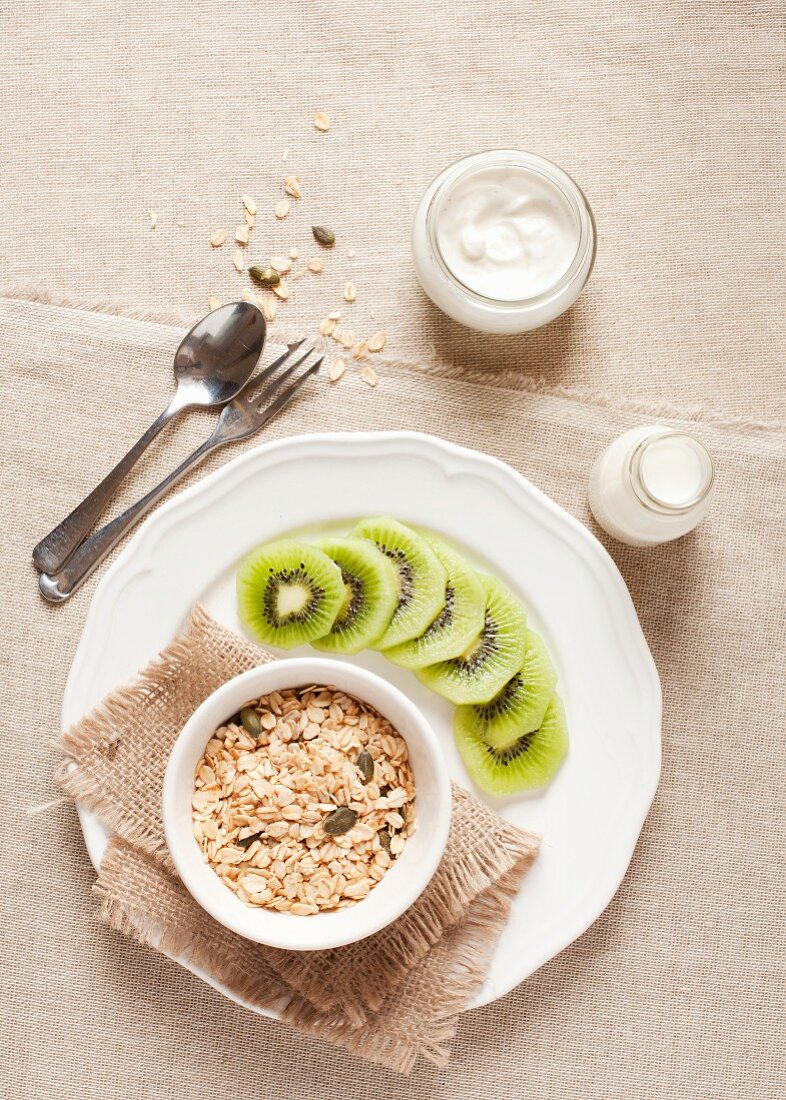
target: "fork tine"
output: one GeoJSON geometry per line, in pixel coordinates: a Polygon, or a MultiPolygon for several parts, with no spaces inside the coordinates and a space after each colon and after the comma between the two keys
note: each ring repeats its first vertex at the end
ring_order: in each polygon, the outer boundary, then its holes
{"type": "Polygon", "coordinates": [[[286,350],[279,356],[268,366],[251,378],[244,388],[243,395],[248,394],[257,386],[271,376],[289,357],[294,352],[305,342],[305,337],[287,345],[286,350]]]}
{"type": "Polygon", "coordinates": [[[264,404],[299,367],[313,354],[315,349],[313,347],[309,347],[304,354],[297,359],[280,375],[274,379],[261,393],[256,394],[250,399],[252,403],[257,410],[261,411],[264,404]]]}
{"type": "Polygon", "coordinates": [[[324,360],[324,354],[310,366],[284,390],[268,408],[260,410],[263,424],[276,415],[291,399],[307,379],[319,370],[324,360]]]}

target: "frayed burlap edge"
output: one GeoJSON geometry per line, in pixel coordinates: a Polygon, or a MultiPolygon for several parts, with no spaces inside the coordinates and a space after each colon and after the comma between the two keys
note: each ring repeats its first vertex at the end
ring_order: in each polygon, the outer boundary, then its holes
{"type": "MultiPolygon", "coordinates": [[[[205,644],[226,646],[232,662],[246,668],[272,658],[262,650],[217,624],[198,604],[182,632],[130,683],[121,687],[60,738],[64,754],[57,780],[69,796],[89,804],[112,827],[124,835],[110,839],[95,888],[102,920],[114,929],[157,950],[189,960],[254,1008],[276,1008],[290,1025],[401,1072],[408,1073],[419,1055],[442,1066],[449,1059],[446,1044],[455,1030],[455,1017],[484,978],[492,951],[520,882],[538,853],[539,839],[500,820],[458,788],[454,788],[454,821],[482,826],[480,840],[473,834],[465,852],[458,835],[455,861],[414,905],[409,922],[390,926],[375,955],[372,990],[385,989],[385,994],[364,999],[356,988],[336,997],[334,980],[327,995],[312,956],[261,947],[225,931],[202,912],[176,877],[160,837],[114,803],[111,792],[79,767],[95,753],[109,750],[130,711],[165,696],[167,687],[205,644]],[[428,996],[412,995],[413,974],[424,982],[428,996]],[[146,868],[147,880],[142,886],[133,880],[133,867],[146,868]]],[[[346,960],[335,961],[333,979],[346,972],[346,960]]]]}
{"type": "MultiPolygon", "coordinates": [[[[786,421],[735,416],[722,410],[696,405],[679,407],[666,402],[646,402],[631,398],[610,397],[605,393],[588,388],[558,386],[515,370],[492,368],[478,370],[451,363],[414,361],[383,356],[378,357],[381,363],[396,370],[422,373],[484,387],[563,399],[586,405],[654,418],[690,423],[702,423],[744,432],[781,434],[786,432],[786,421]]],[[[202,314],[160,306],[152,309],[120,299],[98,300],[73,297],[22,281],[0,289],[0,299],[108,315],[166,326],[191,327],[202,314]]],[[[286,343],[303,335],[274,327],[270,335],[276,343],[286,343]]]]}
{"type": "MultiPolygon", "coordinates": [[[[461,922],[447,931],[431,956],[419,963],[423,971],[437,971],[432,995],[438,999],[439,1009],[414,1016],[396,992],[381,1005],[378,1014],[360,1027],[348,1018],[319,1010],[273,975],[253,972],[237,960],[237,937],[221,928],[220,937],[200,934],[206,926],[200,919],[162,928],[154,913],[139,904],[140,895],[133,901],[119,894],[129,864],[144,862],[163,889],[182,892],[187,904],[196,907],[180,883],[149,855],[116,838],[111,839],[101,867],[101,875],[93,890],[99,901],[99,917],[108,927],[145,946],[174,957],[181,957],[222,983],[250,1007],[277,1011],[285,1023],[311,1036],[338,1045],[352,1053],[407,1076],[420,1057],[439,1067],[447,1066],[450,1055],[448,1044],[456,1032],[458,1015],[484,979],[491,956],[521,882],[537,854],[537,843],[524,844],[512,869],[475,899],[461,922]]],[[[255,953],[260,961],[266,950],[240,941],[246,955],[255,953]]],[[[154,906],[158,892],[150,891],[142,896],[154,906]]]]}
{"type": "Polygon", "coordinates": [[[238,651],[238,671],[273,660],[268,653],[217,624],[201,605],[196,605],[182,632],[130,682],[116,689],[83,718],[61,734],[58,744],[64,756],[55,772],[55,781],[62,791],[75,801],[82,803],[97,814],[109,829],[171,867],[169,854],[158,830],[154,831],[116,803],[111,792],[101,786],[96,776],[79,766],[94,749],[110,751],[116,739],[116,731],[128,710],[137,706],[160,688],[162,683],[193,657],[193,647],[207,633],[217,633],[231,641],[238,651]]]}

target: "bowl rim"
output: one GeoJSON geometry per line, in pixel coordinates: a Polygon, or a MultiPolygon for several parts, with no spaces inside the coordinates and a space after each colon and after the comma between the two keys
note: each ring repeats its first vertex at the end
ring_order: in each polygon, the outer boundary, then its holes
{"type": "MultiPolygon", "coordinates": [[[[169,753],[164,778],[161,801],[164,832],[167,848],[181,882],[201,908],[227,929],[251,941],[285,950],[301,951],[326,950],[368,938],[400,917],[418,898],[430,882],[445,852],[452,814],[451,782],[443,758],[437,735],[418,707],[400,689],[380,676],[351,663],[325,657],[309,656],[293,658],[282,657],[256,666],[231,678],[210,693],[198,706],[181,729],[169,753]],[[192,850],[181,838],[178,785],[197,740],[206,744],[211,732],[203,728],[205,717],[222,697],[231,697],[248,685],[244,699],[307,683],[333,684],[364,702],[363,686],[376,690],[407,715],[407,733],[395,726],[407,743],[416,738],[432,762],[434,783],[428,797],[436,818],[429,829],[428,851],[390,896],[392,903],[375,919],[364,924],[356,919],[365,898],[349,909],[310,915],[313,919],[332,917],[333,932],[306,944],[276,927],[276,918],[282,916],[301,921],[307,918],[244,906],[241,918],[236,919],[230,908],[205,895],[198,882],[197,868],[204,866],[195,843],[192,850]],[[283,674],[285,683],[258,686],[260,677],[280,679],[283,674]],[[259,922],[259,930],[248,925],[259,922]]],[[[384,715],[384,707],[369,703],[384,715]]],[[[235,896],[225,887],[228,898],[235,896]]]]}

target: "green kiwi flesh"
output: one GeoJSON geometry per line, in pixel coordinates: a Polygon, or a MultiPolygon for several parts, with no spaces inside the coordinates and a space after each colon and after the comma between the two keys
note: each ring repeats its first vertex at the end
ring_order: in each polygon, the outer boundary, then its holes
{"type": "Polygon", "coordinates": [[[466,649],[457,657],[417,670],[417,675],[428,687],[456,704],[474,704],[487,702],[497,694],[523,664],[526,650],[526,616],[523,608],[510,591],[495,578],[482,574],[478,574],[486,594],[484,621],[481,629],[466,649]]]}
{"type": "Polygon", "coordinates": [[[446,569],[447,575],[444,607],[420,636],[384,651],[384,656],[400,666],[411,669],[419,669],[437,662],[453,658],[464,652],[483,628],[485,608],[485,591],[479,577],[462,556],[450,547],[430,535],[425,535],[426,541],[446,569]]]}
{"type": "Polygon", "coordinates": [[[527,630],[527,647],[523,666],[488,703],[459,707],[455,719],[457,725],[478,736],[494,749],[504,750],[509,747],[520,737],[538,728],[542,722],[556,685],[557,676],[541,638],[532,631],[527,630]]]}
{"type": "Polygon", "coordinates": [[[287,649],[313,641],[329,632],[344,599],[345,589],[340,568],[322,551],[308,544],[286,539],[259,546],[242,561],[237,576],[238,609],[241,620],[257,640],[287,649]]]}
{"type": "Polygon", "coordinates": [[[344,586],[344,596],[336,617],[328,633],[312,642],[315,648],[326,651],[348,654],[355,654],[377,642],[389,625],[399,602],[395,571],[391,562],[371,541],[351,537],[319,540],[315,545],[339,566],[344,586]]]}
{"type": "Polygon", "coordinates": [[[370,540],[384,553],[394,566],[398,596],[398,604],[389,626],[376,644],[376,648],[385,649],[420,636],[444,607],[447,574],[444,567],[424,538],[397,520],[387,517],[362,519],[351,532],[352,536],[370,540]]]}
{"type": "Polygon", "coordinates": [[[468,774],[479,788],[494,796],[503,797],[525,790],[543,787],[551,780],[567,755],[568,747],[568,734],[563,704],[558,695],[554,693],[539,728],[520,737],[505,749],[494,749],[457,717],[454,729],[456,744],[468,774]]]}

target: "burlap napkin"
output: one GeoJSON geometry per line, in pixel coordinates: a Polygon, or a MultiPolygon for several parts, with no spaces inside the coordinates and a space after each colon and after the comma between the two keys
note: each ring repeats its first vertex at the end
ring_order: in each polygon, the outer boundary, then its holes
{"type": "Polygon", "coordinates": [[[430,885],[413,906],[391,926],[361,942],[325,952],[291,952],[259,946],[227,931],[199,907],[176,877],[165,843],[160,807],[164,771],[171,746],[188,717],[204,698],[230,677],[273,658],[216,623],[198,606],[183,632],[131,684],[114,690],[95,710],[61,736],[65,756],[57,779],[64,791],[97,812],[112,831],[95,886],[102,919],[112,927],[160,951],[185,956],[252,1006],[278,1009],[288,1023],[406,1074],[419,1055],[445,1065],[458,1014],[483,979],[493,947],[508,915],[510,904],[538,851],[539,839],[504,822],[459,788],[453,787],[453,816],[446,853],[430,885]]]}

